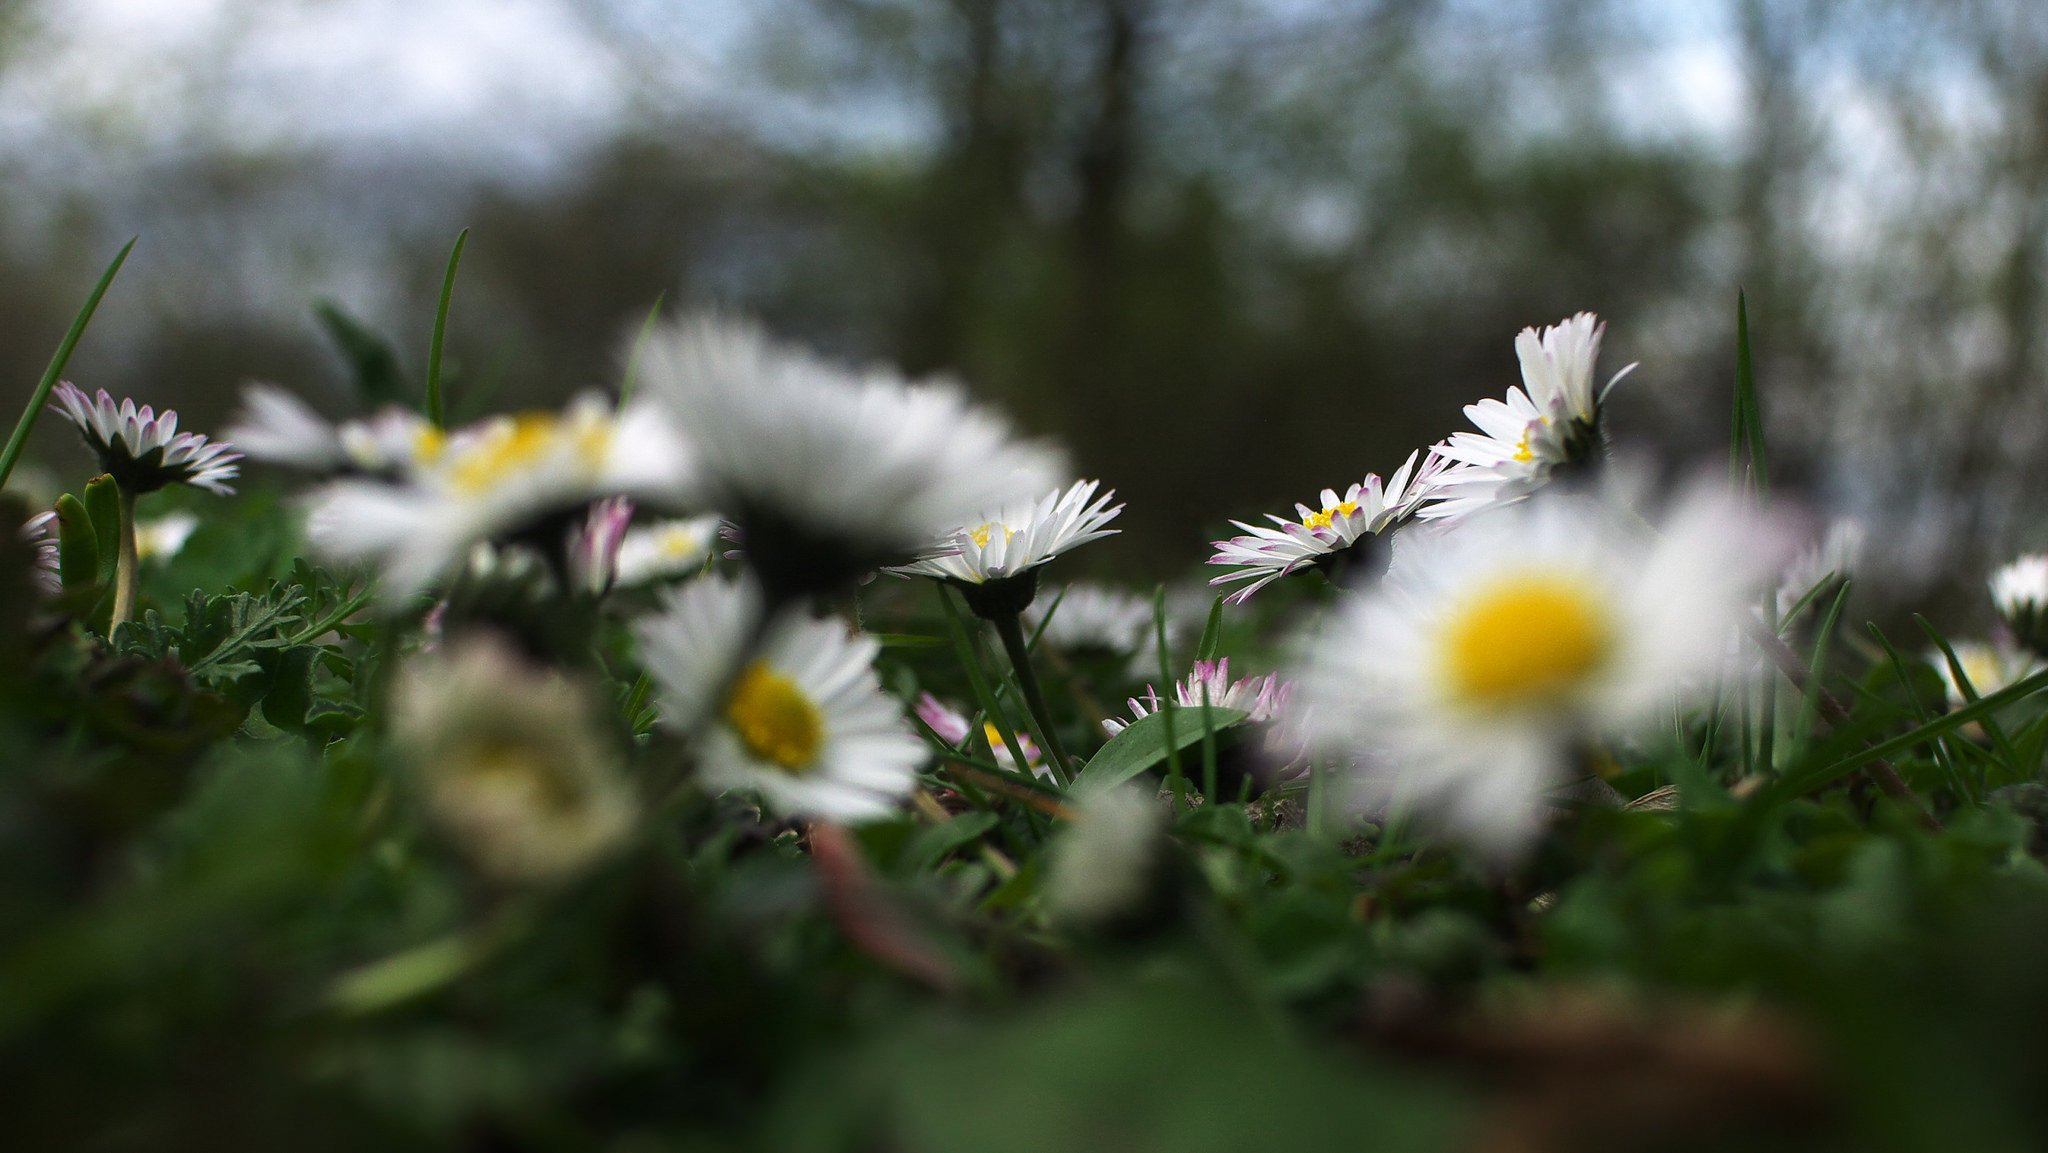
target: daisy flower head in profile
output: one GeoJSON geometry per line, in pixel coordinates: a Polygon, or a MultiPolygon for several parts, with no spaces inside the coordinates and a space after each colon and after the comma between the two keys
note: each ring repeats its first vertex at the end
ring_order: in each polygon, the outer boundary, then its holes
{"type": "Polygon", "coordinates": [[[1297,503],[1295,519],[1266,514],[1273,528],[1232,521],[1244,534],[1212,543],[1217,551],[1206,563],[1234,567],[1234,571],[1212,578],[1210,585],[1250,582],[1227,597],[1225,602],[1237,605],[1282,576],[1309,568],[1319,569],[1340,586],[1380,576],[1391,558],[1390,533],[1414,517],[1434,494],[1450,462],[1433,449],[1425,456],[1415,452],[1386,480],[1372,473],[1341,495],[1330,489],[1323,490],[1317,509],[1297,503]]]}
{"type": "MultiPolygon", "coordinates": [[[[1231,680],[1229,657],[1216,660],[1197,660],[1188,678],[1173,686],[1173,704],[1180,707],[1208,706],[1246,712],[1248,721],[1263,722],[1277,720],[1285,714],[1294,689],[1292,683],[1282,680],[1277,672],[1231,680]]],[[[1109,719],[1103,722],[1104,729],[1113,736],[1135,721],[1157,712],[1164,705],[1155,687],[1147,685],[1145,695],[1127,700],[1131,720],[1109,719]]]]}
{"type": "Polygon", "coordinates": [[[895,700],[886,695],[872,666],[880,645],[836,619],[814,619],[794,610],[768,617],[764,594],[752,582],[711,575],[669,591],[662,612],[635,625],[642,663],[656,684],[661,721],[694,741],[701,781],[713,791],[747,790],[783,816],[856,822],[886,817],[914,787],[928,753],[895,700]]]}
{"type": "Polygon", "coordinates": [[[275,385],[257,382],[245,386],[242,407],[230,427],[229,436],[250,459],[317,474],[357,473],[374,476],[407,473],[436,455],[446,442],[441,430],[422,414],[400,406],[388,406],[370,417],[330,422],[289,391],[275,385]]]}
{"type": "Polygon", "coordinates": [[[1555,495],[1464,522],[1454,531],[1419,535],[1397,556],[1380,586],[1352,593],[1319,635],[1302,637],[1302,694],[1311,741],[1329,757],[1355,763],[1360,798],[1375,805],[1407,800],[1449,834],[1500,860],[1524,851],[1538,829],[1542,795],[1571,778],[1590,741],[1641,731],[1724,673],[1735,632],[1784,551],[1776,529],[1717,491],[1700,490],[1678,502],[1659,533],[1619,512],[1612,500],[1555,495]]]}
{"type": "Polygon", "coordinates": [[[1994,604],[2017,641],[2037,655],[2048,656],[2048,554],[2029,554],[2020,557],[1995,571],[1989,581],[1994,604]]]}
{"type": "Polygon", "coordinates": [[[1084,480],[956,530],[942,546],[909,564],[890,569],[898,575],[931,577],[958,586],[972,609],[986,619],[1018,615],[1035,599],[1039,567],[1080,545],[1115,534],[1118,530],[1105,527],[1124,507],[1112,504],[1114,490],[1097,495],[1099,481],[1084,480]]]}
{"type": "Polygon", "coordinates": [[[629,528],[618,550],[616,583],[623,587],[637,587],[697,575],[703,571],[720,539],[721,518],[713,513],[702,516],[665,520],[629,528]]]}
{"type": "Polygon", "coordinates": [[[593,501],[616,495],[671,499],[691,482],[690,450],[661,414],[643,403],[620,408],[597,395],[584,395],[562,411],[491,417],[448,434],[444,445],[404,476],[338,478],[315,491],[310,502],[307,533],[316,550],[333,559],[371,561],[380,567],[387,597],[401,602],[456,566],[476,543],[531,536],[551,562],[569,568],[561,549],[593,501]]]}
{"type": "Polygon", "coordinates": [[[1582,312],[1539,333],[1533,328],[1523,329],[1514,343],[1524,384],[1509,389],[1503,400],[1484,399],[1463,410],[1479,432],[1456,432],[1437,450],[1454,464],[1441,479],[1432,501],[1418,514],[1428,519],[1455,517],[1526,497],[1553,478],[1595,470],[1605,450],[1602,406],[1608,392],[1636,366],[1625,366],[1596,391],[1594,373],[1605,326],[1592,313],[1582,312]]]}
{"type": "Polygon", "coordinates": [[[116,402],[104,389],[90,396],[70,382],[60,382],[53,390],[51,407],[73,424],[98,459],[100,470],[113,476],[122,493],[133,495],[147,494],[176,483],[189,484],[221,495],[234,492],[227,482],[237,477],[241,455],[229,443],[210,441],[202,434],[178,430],[178,414],[168,409],[157,415],[148,404],[138,407],[131,398],[116,402]]]}
{"type": "Polygon", "coordinates": [[[643,387],[695,441],[701,455],[704,503],[730,518],[770,601],[778,603],[843,587],[862,575],[908,559],[958,526],[978,523],[986,509],[1010,507],[1054,486],[1065,469],[1063,454],[1043,444],[1018,440],[1007,420],[970,400],[951,382],[910,382],[887,368],[850,369],[772,340],[754,324],[717,316],[699,316],[659,328],[643,343],[638,362],[643,387]]]}
{"type": "Polygon", "coordinates": [[[1994,693],[2042,670],[2043,664],[2033,653],[2018,645],[2003,640],[1951,642],[1950,646],[1961,672],[1961,681],[1946,654],[1937,648],[1926,653],[1926,659],[1942,678],[1950,708],[1960,708],[1970,703],[1972,698],[1994,693]]]}

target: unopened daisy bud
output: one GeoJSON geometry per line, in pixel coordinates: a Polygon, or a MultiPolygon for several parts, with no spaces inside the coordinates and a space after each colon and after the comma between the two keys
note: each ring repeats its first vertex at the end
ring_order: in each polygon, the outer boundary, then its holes
{"type": "Polygon", "coordinates": [[[1149,788],[1128,783],[1079,797],[1077,818],[1053,840],[1042,895],[1047,916],[1053,921],[1078,925],[1099,924],[1137,910],[1149,894],[1160,867],[1168,809],[1149,788]]]}
{"type": "Polygon", "coordinates": [[[974,404],[952,383],[910,383],[885,368],[853,370],[826,363],[795,347],[778,344],[752,324],[706,316],[663,327],[642,344],[639,378],[699,447],[703,458],[703,503],[722,511],[738,526],[747,558],[776,603],[842,587],[862,575],[905,559],[959,525],[976,523],[983,510],[1028,500],[1052,486],[1062,468],[1062,455],[1043,445],[1016,440],[1006,419],[974,404]]]}
{"type": "Polygon", "coordinates": [[[713,791],[748,789],[784,816],[855,822],[887,816],[913,788],[928,753],[912,732],[898,703],[884,693],[872,665],[880,644],[837,621],[784,613],[764,623],[764,595],[749,583],[708,576],[671,591],[662,613],[635,626],[642,661],[655,683],[662,724],[694,741],[701,781],[713,791]]]}
{"type": "Polygon", "coordinates": [[[610,589],[617,575],[619,552],[635,510],[633,502],[623,496],[597,501],[591,507],[584,523],[572,529],[567,545],[568,567],[571,582],[578,592],[591,596],[601,596],[610,589]]]}
{"type": "Polygon", "coordinates": [[[395,686],[392,737],[396,752],[432,819],[484,874],[504,883],[531,884],[562,880],[583,871],[620,847],[636,819],[636,803],[609,737],[597,724],[597,712],[581,687],[544,668],[528,664],[499,643],[473,636],[459,639],[442,653],[416,658],[401,669],[395,686]]]}
{"type": "Polygon", "coordinates": [[[942,545],[910,564],[890,569],[898,575],[931,577],[958,586],[971,608],[984,619],[1014,618],[1031,604],[1036,592],[1038,568],[1079,545],[1119,532],[1104,527],[1120,513],[1122,505],[1110,506],[1114,491],[1096,495],[1100,482],[1091,480],[1053,491],[1032,503],[1016,506],[956,530],[942,545]]]}
{"type": "Polygon", "coordinates": [[[2030,554],[2021,557],[2001,568],[1991,578],[1990,587],[1994,602],[2016,640],[2037,655],[2048,656],[2048,554],[2030,554]]]}
{"type": "Polygon", "coordinates": [[[236,477],[241,456],[228,443],[212,442],[196,432],[179,432],[177,413],[168,409],[157,415],[148,405],[138,407],[131,398],[116,402],[104,389],[90,397],[70,382],[59,382],[52,394],[52,407],[74,425],[98,459],[101,470],[112,475],[122,490],[132,495],[152,492],[175,483],[187,483],[222,495],[234,491],[226,482],[236,477]]]}

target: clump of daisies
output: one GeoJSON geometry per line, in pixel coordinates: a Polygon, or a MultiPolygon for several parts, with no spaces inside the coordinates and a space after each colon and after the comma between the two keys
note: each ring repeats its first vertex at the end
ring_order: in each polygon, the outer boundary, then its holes
{"type": "Polygon", "coordinates": [[[864,574],[904,562],[960,526],[982,523],[988,509],[1010,507],[1051,489],[1065,470],[1063,455],[1049,446],[1018,439],[1005,418],[970,401],[957,384],[941,381],[910,382],[884,367],[844,368],[773,340],[753,324],[715,316],[699,316],[658,328],[641,346],[638,377],[646,393],[698,447],[702,505],[728,517],[770,601],[776,604],[842,588],[864,574]]]}
{"type": "MultiPolygon", "coordinates": [[[[676,501],[689,491],[692,475],[692,450],[661,413],[645,403],[618,407],[596,395],[584,395],[560,411],[491,417],[448,433],[438,448],[392,476],[347,476],[324,484],[311,496],[307,532],[315,548],[331,558],[372,562],[380,568],[387,597],[402,601],[450,573],[479,543],[516,541],[534,548],[562,574],[565,587],[590,583],[576,580],[574,549],[588,544],[590,506],[610,496],[641,496],[657,501],[676,501]]],[[[617,538],[607,544],[615,558],[617,538]]]]}
{"type": "Polygon", "coordinates": [[[134,612],[139,564],[136,516],[137,498],[174,484],[187,484],[222,495],[234,492],[228,482],[238,476],[240,455],[229,443],[212,441],[200,433],[179,430],[177,413],[168,409],[159,414],[147,405],[138,406],[131,398],[117,402],[104,389],[91,396],[69,382],[61,382],[53,389],[51,407],[71,423],[95,455],[101,470],[114,478],[119,503],[115,589],[110,628],[129,620],[134,612]]]}
{"type": "Polygon", "coordinates": [[[1723,495],[1703,490],[1683,499],[1656,532],[1605,497],[1555,494],[1410,539],[1379,586],[1351,594],[1319,631],[1301,636],[1303,694],[1311,736],[1328,758],[1354,763],[1357,787],[1369,804],[1406,802],[1451,834],[1501,859],[1522,852],[1538,829],[1544,793],[1586,772],[1588,754],[1607,738],[1648,732],[1677,704],[1702,697],[1729,670],[1724,659],[1781,552],[1778,533],[1723,495]]]}
{"type": "Polygon", "coordinates": [[[1386,480],[1372,473],[1340,495],[1333,489],[1324,489],[1317,508],[1297,503],[1295,519],[1266,514],[1273,528],[1232,521],[1244,534],[1212,543],[1216,551],[1207,563],[1233,567],[1234,571],[1211,579],[1212,586],[1248,581],[1227,598],[1227,603],[1240,604],[1271,582],[1297,571],[1316,568],[1340,586],[1379,577],[1390,560],[1392,532],[1415,517],[1434,496],[1450,461],[1431,448],[1427,456],[1415,452],[1386,480]]]}
{"type": "Polygon", "coordinates": [[[1454,465],[1440,478],[1429,503],[1419,514],[1427,518],[1453,518],[1498,504],[1521,500],[1554,478],[1589,471],[1597,466],[1605,452],[1604,402],[1608,392],[1636,366],[1626,366],[1596,390],[1595,368],[1605,327],[1591,312],[1582,312],[1539,333],[1533,327],[1524,329],[1514,342],[1523,380],[1521,387],[1510,387],[1502,400],[1484,399],[1463,410],[1479,432],[1456,432],[1436,450],[1454,465]]]}
{"type": "Polygon", "coordinates": [[[886,816],[915,786],[927,753],[896,702],[884,693],[872,665],[880,644],[834,618],[813,618],[796,609],[769,614],[764,594],[750,581],[713,575],[669,592],[661,612],[635,625],[642,663],[656,684],[661,722],[694,744],[700,781],[713,791],[746,790],[783,816],[853,822],[886,816]]]}
{"type": "Polygon", "coordinates": [[[631,833],[639,808],[595,705],[581,687],[558,673],[532,665],[495,640],[470,635],[402,667],[393,694],[392,742],[429,816],[484,875],[504,884],[542,884],[571,878],[617,850],[631,833]]]}
{"type": "Polygon", "coordinates": [[[1995,571],[1989,582],[1993,601],[2014,639],[2038,656],[2048,657],[2048,554],[2028,554],[2020,557],[1995,571]]]}

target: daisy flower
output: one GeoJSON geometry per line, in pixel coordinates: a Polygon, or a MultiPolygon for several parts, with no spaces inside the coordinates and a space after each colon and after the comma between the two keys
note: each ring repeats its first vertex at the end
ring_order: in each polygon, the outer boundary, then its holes
{"type": "Polygon", "coordinates": [[[392,743],[430,816],[484,873],[505,882],[536,883],[563,879],[586,869],[621,846],[636,820],[637,804],[592,700],[580,686],[551,671],[526,662],[501,643],[468,636],[439,652],[412,660],[400,670],[393,698],[392,743]]]}
{"type": "Polygon", "coordinates": [[[853,633],[841,621],[783,614],[761,626],[766,599],[756,586],[710,575],[668,593],[663,612],[636,625],[642,662],[657,685],[662,723],[693,737],[702,781],[713,790],[749,789],[782,815],[858,822],[887,816],[913,788],[928,753],[871,667],[880,645],[871,637],[853,633]]]}
{"type": "MultiPolygon", "coordinates": [[[[1994,693],[2042,670],[2042,664],[2031,652],[2010,643],[1963,641],[1950,644],[1972,693],[1978,697],[1994,693]]],[[[1950,707],[1959,709],[1969,703],[1970,697],[1958,682],[1945,654],[1937,649],[1928,653],[1926,658],[1942,679],[1950,707]]]]}
{"type": "Polygon", "coordinates": [[[616,583],[623,587],[633,587],[696,575],[702,571],[719,539],[721,520],[716,514],[671,520],[630,528],[621,543],[618,554],[616,583]]]}
{"type": "MultiPolygon", "coordinates": [[[[1245,712],[1249,722],[1266,722],[1280,718],[1286,711],[1293,692],[1293,684],[1282,680],[1277,673],[1245,677],[1233,682],[1230,678],[1229,657],[1214,661],[1196,661],[1188,678],[1174,686],[1174,705],[1181,707],[1199,707],[1203,704],[1245,712]]],[[[1127,699],[1131,720],[1108,719],[1102,723],[1112,737],[1133,722],[1160,710],[1163,703],[1154,686],[1147,685],[1145,696],[1127,699]]]]}
{"type": "Polygon", "coordinates": [[[1866,534],[1862,522],[1846,517],[1831,522],[1822,538],[1800,553],[1785,569],[1775,599],[1775,610],[1780,619],[1804,600],[1810,607],[1824,589],[1831,591],[1838,582],[1847,580],[1861,558],[1866,534]]]}
{"type": "Polygon", "coordinates": [[[1526,504],[1461,524],[1456,531],[1421,535],[1400,552],[1380,586],[1350,595],[1335,618],[1303,640],[1306,719],[1314,743],[1336,758],[1364,758],[1360,787],[1372,801],[1410,800],[1452,834],[1500,858],[1520,852],[1537,830],[1541,794],[1570,778],[1583,743],[1608,733],[1638,731],[1667,717],[1670,704],[1703,692],[1725,668],[1730,639],[1780,552],[1776,535],[1720,494],[1700,493],[1682,502],[1662,533],[1653,536],[1603,500],[1570,497],[1526,504]]]}
{"type": "Polygon", "coordinates": [[[38,589],[53,594],[61,591],[59,546],[56,534],[57,514],[53,509],[36,514],[23,523],[19,531],[21,539],[33,549],[33,573],[38,589]]]}
{"type": "Polygon", "coordinates": [[[227,433],[249,458],[314,473],[352,472],[376,475],[409,471],[438,454],[446,441],[440,430],[421,414],[399,406],[390,406],[367,418],[331,423],[290,392],[271,384],[253,383],[244,389],[243,407],[227,433]]]}
{"type": "MultiPolygon", "coordinates": [[[[929,692],[921,694],[913,707],[915,712],[942,742],[957,748],[966,742],[972,729],[968,717],[950,707],[929,692]]],[[[1012,771],[1019,771],[1000,730],[991,722],[983,722],[982,734],[997,763],[1012,771]]],[[[1035,776],[1050,777],[1051,773],[1036,745],[1025,733],[1014,733],[1029,770],[1035,776]]]]}
{"type": "Polygon", "coordinates": [[[1524,385],[1509,388],[1504,400],[1483,399],[1463,411],[1480,432],[1456,432],[1437,451],[1455,464],[1441,479],[1430,503],[1418,513],[1425,518],[1456,517],[1500,503],[1516,501],[1539,488],[1558,470],[1594,464],[1603,450],[1602,404],[1608,391],[1636,366],[1626,366],[1596,392],[1592,381],[1605,325],[1584,311],[1540,333],[1528,327],[1518,335],[1515,346],[1524,385]]]}
{"type": "Polygon", "coordinates": [[[888,570],[899,575],[929,577],[961,586],[975,612],[986,617],[992,612],[1014,615],[1029,605],[1036,592],[1036,568],[1078,546],[1117,533],[1104,527],[1121,512],[1123,505],[1110,506],[1114,490],[1096,496],[1099,481],[1087,480],[1051,492],[1036,501],[1014,507],[954,532],[944,545],[912,563],[888,570]]]}
{"type": "Polygon", "coordinates": [[[1990,590],[1997,609],[2019,642],[2036,653],[2048,653],[2048,554],[2031,554],[2020,557],[1996,571],[1990,579],[1990,590]]]}
{"type": "Polygon", "coordinates": [[[773,601],[837,588],[864,573],[902,560],[961,525],[978,523],[985,509],[1009,507],[1055,485],[1065,466],[1060,452],[1015,438],[1008,422],[946,383],[909,383],[885,368],[854,370],[828,364],[796,348],[775,343],[755,325],[714,317],[699,317],[656,330],[642,345],[640,375],[646,390],[697,443],[702,459],[704,504],[724,511],[736,524],[748,557],[773,601]]]}
{"type": "Polygon", "coordinates": [[[1274,528],[1231,521],[1246,534],[1212,543],[1217,551],[1208,564],[1236,566],[1234,571],[1211,579],[1211,586],[1250,581],[1227,598],[1227,603],[1238,604],[1278,578],[1309,567],[1322,568],[1341,584],[1352,569],[1377,574],[1385,569],[1390,553],[1381,540],[1388,532],[1409,520],[1434,496],[1449,463],[1433,448],[1426,458],[1415,452],[1386,481],[1371,473],[1340,496],[1332,489],[1323,489],[1317,509],[1297,503],[1295,520],[1267,514],[1274,528]]]}
{"type": "MultiPolygon", "coordinates": [[[[444,446],[404,476],[383,479],[347,478],[330,482],[312,495],[307,535],[318,552],[340,560],[369,560],[381,566],[388,595],[399,600],[419,591],[466,556],[474,544],[536,530],[578,516],[590,502],[612,495],[671,496],[690,482],[689,450],[657,411],[637,403],[620,410],[599,396],[585,395],[559,413],[542,412],[490,418],[449,434],[444,446]]],[[[565,536],[555,535],[546,547],[557,547],[565,536]]]]}
{"type": "Polygon", "coordinates": [[[113,476],[121,490],[133,496],[152,492],[174,483],[187,483],[221,495],[234,491],[227,482],[237,477],[240,454],[228,443],[210,441],[200,433],[178,431],[178,414],[168,409],[160,414],[127,398],[117,403],[104,389],[91,397],[69,382],[61,382],[54,388],[51,407],[74,425],[98,459],[101,470],[113,476]]]}

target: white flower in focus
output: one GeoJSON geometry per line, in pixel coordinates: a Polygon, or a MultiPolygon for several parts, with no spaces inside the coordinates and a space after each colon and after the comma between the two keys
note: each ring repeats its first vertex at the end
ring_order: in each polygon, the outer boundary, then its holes
{"type": "Polygon", "coordinates": [[[1101,922],[1140,905],[1152,885],[1164,844],[1168,810],[1151,791],[1140,785],[1128,783],[1079,795],[1077,817],[1053,840],[1049,853],[1048,871],[1041,891],[1048,917],[1055,922],[1082,924],[1101,922]]]}
{"type": "MultiPolygon", "coordinates": [[[[1246,677],[1232,682],[1228,657],[1213,661],[1196,661],[1188,678],[1174,686],[1174,704],[1181,707],[1201,707],[1205,702],[1210,706],[1246,712],[1248,721],[1263,722],[1276,720],[1286,714],[1293,691],[1293,683],[1281,680],[1277,673],[1246,677]]],[[[1131,720],[1108,719],[1103,722],[1105,730],[1113,736],[1131,723],[1158,711],[1162,703],[1155,687],[1148,685],[1145,696],[1127,699],[1131,720]]]]}
{"type": "Polygon", "coordinates": [[[1719,493],[1699,493],[1681,503],[1660,534],[1652,534],[1599,499],[1562,497],[1525,504],[1411,540],[1377,588],[1352,595],[1318,634],[1301,638],[1307,662],[1301,686],[1310,736],[1328,755],[1365,761],[1359,786],[1370,801],[1411,800],[1451,834],[1499,857],[1523,850],[1537,829],[1541,794],[1571,778],[1583,743],[1606,734],[1638,732],[1667,719],[1669,706],[1706,689],[1725,669],[1731,639],[1781,550],[1775,535],[1719,493]]]}
{"type": "Polygon", "coordinates": [[[702,571],[719,539],[720,518],[714,514],[697,517],[664,521],[629,529],[619,549],[617,565],[617,584],[623,587],[633,587],[697,575],[702,571]]]}
{"type": "Polygon", "coordinates": [[[2037,654],[2048,654],[2048,554],[2031,554],[2022,556],[1997,570],[1990,579],[1990,589],[1995,605],[2019,642],[2037,654]]]}
{"type": "Polygon", "coordinates": [[[392,405],[367,418],[331,423],[295,395],[274,385],[253,382],[244,389],[243,407],[229,430],[229,436],[250,458],[314,473],[355,472],[374,475],[408,472],[439,454],[446,437],[426,417],[410,409],[392,405]]]}
{"type": "MultiPolygon", "coordinates": [[[[956,748],[960,748],[972,732],[969,718],[948,706],[929,692],[921,693],[914,705],[914,711],[941,741],[956,748]]],[[[983,722],[982,734],[997,763],[1012,771],[1020,771],[999,729],[991,722],[983,722]]],[[[1012,732],[1026,761],[1026,767],[1035,777],[1050,778],[1052,774],[1035,743],[1025,732],[1012,732]]]]}
{"type": "Polygon", "coordinates": [[[1591,313],[1582,312],[1538,334],[1534,328],[1523,329],[1515,343],[1524,385],[1508,389],[1504,400],[1483,399],[1463,410],[1480,432],[1455,432],[1437,451],[1457,464],[1443,475],[1431,502],[1417,514],[1431,519],[1461,516],[1497,504],[1520,500],[1542,486],[1561,467],[1592,463],[1602,451],[1601,405],[1607,392],[1636,366],[1629,364],[1595,393],[1594,371],[1605,326],[1591,313]]]}
{"type": "Polygon", "coordinates": [[[430,816],[485,873],[505,882],[534,883],[563,879],[587,868],[622,845],[636,820],[637,804],[589,698],[579,687],[551,671],[529,664],[499,643],[472,637],[456,641],[446,652],[414,659],[400,670],[393,698],[392,741],[430,816]]]}
{"type": "Polygon", "coordinates": [[[444,446],[407,475],[385,479],[351,478],[332,481],[312,494],[307,535],[319,552],[340,560],[370,560],[382,567],[388,597],[400,601],[423,588],[466,556],[474,544],[529,529],[553,517],[578,514],[587,503],[612,495],[669,496],[690,482],[689,451],[658,412],[638,403],[617,411],[601,397],[586,395],[561,412],[492,417],[449,434],[444,446]]]}
{"type": "Polygon", "coordinates": [[[1011,507],[1053,487],[1065,470],[1062,454],[1044,445],[1016,440],[1007,421],[969,399],[952,383],[908,383],[888,369],[851,370],[826,363],[797,348],[772,342],[756,325],[702,315],[658,330],[642,344],[639,379],[697,444],[702,457],[705,504],[725,512],[738,526],[749,558],[776,599],[830,588],[911,554],[962,525],[977,523],[984,510],[1011,507]]]}
{"type": "Polygon", "coordinates": [[[167,561],[178,554],[200,522],[197,516],[187,512],[175,512],[145,521],[138,521],[136,528],[137,558],[143,561],[167,561]]]}
{"type": "Polygon", "coordinates": [[[103,389],[91,398],[70,382],[61,382],[53,389],[51,407],[73,424],[96,455],[101,470],[113,476],[120,487],[133,495],[152,492],[174,483],[187,483],[221,495],[234,492],[226,482],[237,477],[240,455],[231,444],[211,441],[201,434],[177,431],[177,414],[169,409],[158,415],[147,405],[138,408],[132,398],[117,402],[103,389]]]}
{"type": "MultiPolygon", "coordinates": [[[[1024,613],[1025,625],[1040,637],[1040,643],[1073,652],[1099,651],[1119,655],[1138,653],[1151,645],[1155,628],[1155,612],[1152,600],[1122,591],[1098,586],[1077,583],[1068,586],[1058,598],[1042,598],[1024,613]]],[[[1169,632],[1177,625],[1169,619],[1169,632]]]]}
{"type": "Polygon", "coordinates": [[[1104,527],[1120,513],[1122,505],[1110,506],[1114,490],[1096,497],[1099,481],[1078,481],[1064,490],[1055,490],[1036,501],[1005,510],[991,518],[957,529],[941,548],[911,563],[889,570],[903,576],[926,576],[968,585],[980,585],[1017,577],[1080,545],[1117,533],[1104,527]]]}
{"type": "Polygon", "coordinates": [[[59,544],[56,533],[57,513],[52,509],[30,517],[20,528],[20,538],[34,549],[33,574],[38,587],[46,593],[54,594],[61,591],[59,544]]]}
{"type": "Polygon", "coordinates": [[[748,645],[764,612],[763,595],[752,585],[709,575],[668,593],[663,612],[636,625],[643,664],[658,687],[662,722],[694,739],[701,779],[711,790],[747,789],[785,816],[853,822],[888,816],[914,787],[928,750],[909,727],[899,704],[884,693],[872,665],[880,645],[871,637],[852,633],[842,621],[785,614],[769,623],[757,646],[748,645]]]}
{"type": "Polygon", "coordinates": [[[1415,452],[1386,481],[1372,473],[1339,496],[1333,489],[1322,490],[1319,509],[1297,504],[1295,520],[1267,514],[1275,529],[1231,521],[1244,535],[1212,543],[1217,550],[1207,564],[1237,566],[1236,570],[1211,579],[1211,585],[1251,581],[1227,597],[1227,603],[1238,604],[1278,578],[1311,566],[1328,565],[1365,547],[1379,548],[1376,567],[1384,567],[1387,554],[1376,538],[1406,522],[1432,497],[1450,462],[1432,449],[1426,458],[1415,452]]]}
{"type": "Polygon", "coordinates": [[[1786,567],[1775,597],[1775,609],[1780,619],[1803,600],[1811,607],[1825,587],[1848,579],[1862,556],[1866,533],[1861,521],[1845,517],[1832,521],[1820,540],[1800,553],[1786,567]]]}
{"type": "MultiPolygon", "coordinates": [[[[1965,641],[1950,644],[1972,694],[1979,697],[1994,693],[2043,669],[2042,663],[2029,652],[2012,644],[1965,641]]],[[[1970,696],[1957,681],[1946,655],[1936,648],[1925,657],[1942,678],[1950,708],[1961,708],[1970,702],[1970,696]]]]}

